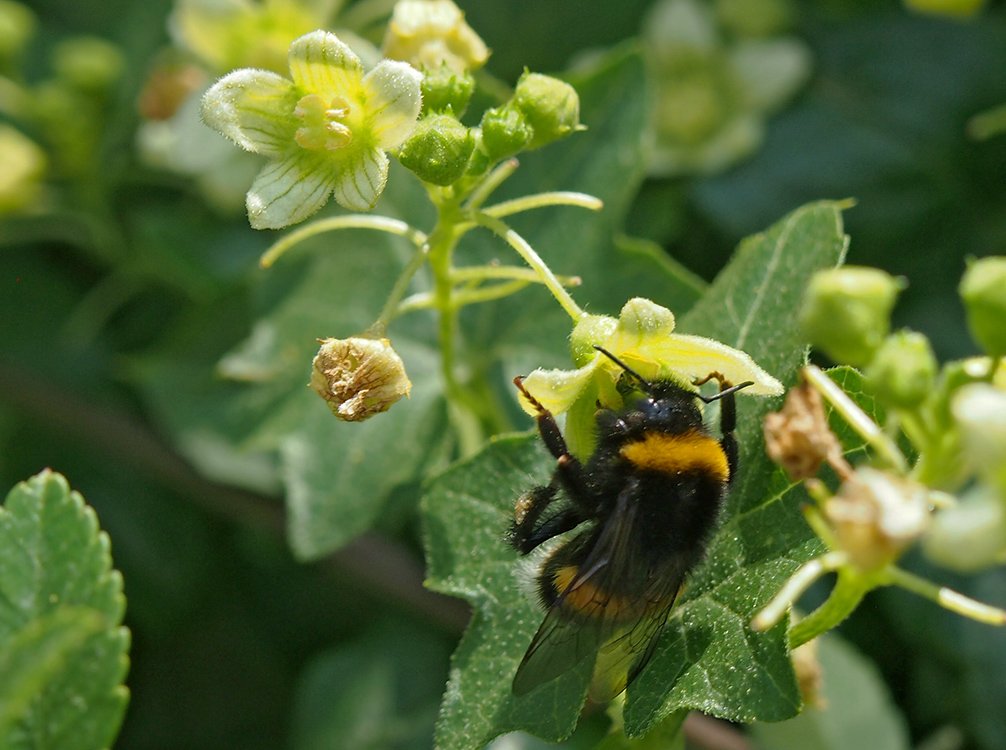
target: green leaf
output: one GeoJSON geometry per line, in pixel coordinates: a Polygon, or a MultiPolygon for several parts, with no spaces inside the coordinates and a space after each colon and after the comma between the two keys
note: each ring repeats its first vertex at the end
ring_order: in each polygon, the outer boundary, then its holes
{"type": "Polygon", "coordinates": [[[394,324],[389,336],[414,384],[411,397],[398,402],[392,409],[363,423],[344,423],[335,418],[323,401],[307,387],[312,360],[321,337],[343,338],[364,331],[377,315],[399,269],[412,248],[396,238],[355,230],[330,234],[307,242],[315,246],[296,248],[302,259],[286,258],[270,271],[259,292],[264,310],[247,339],[221,361],[220,368],[229,379],[246,382],[241,393],[229,402],[231,415],[239,412],[249,427],[245,444],[253,448],[279,448],[280,474],[287,493],[289,541],[297,557],[310,560],[329,553],[371,526],[387,507],[393,491],[405,485],[417,484],[422,468],[440,463],[452,442],[445,427],[436,355],[426,342],[435,335],[427,317],[394,324]]]}
{"type": "Polygon", "coordinates": [[[822,677],[820,705],[806,708],[800,715],[788,721],[772,724],[758,723],[751,728],[760,750],[788,750],[793,747],[802,750],[844,750],[861,746],[873,750],[908,750],[911,746],[905,723],[876,667],[855,649],[834,633],[829,633],[816,640],[822,677]]]}
{"type": "MultiPolygon", "coordinates": [[[[740,397],[741,472],[706,562],[695,572],[658,645],[653,661],[629,688],[624,712],[626,733],[638,736],[673,712],[696,708],[736,721],[785,718],[797,712],[800,701],[786,645],[784,623],[767,633],[754,634],[747,624],[793,571],[821,548],[797,510],[805,495],[770,464],[763,452],[760,421],[773,402],[740,397]]],[[[513,697],[509,683],[543,615],[533,595],[534,561],[519,561],[503,540],[515,499],[525,490],[548,479],[555,465],[534,436],[497,440],[479,455],[444,474],[428,487],[423,505],[430,587],[469,600],[476,613],[456,653],[438,728],[438,744],[444,748],[473,748],[500,733],[519,727],[556,741],[568,735],[576,724],[590,676],[584,670],[563,676],[528,697],[513,697]]],[[[735,258],[680,326],[683,331],[716,337],[751,354],[758,363],[790,384],[807,351],[794,325],[792,312],[811,273],[839,263],[846,249],[838,203],[818,203],[795,211],[763,234],[745,240],[735,258]]]]}
{"type": "MultiPolygon", "coordinates": [[[[663,634],[653,661],[627,692],[625,719],[627,735],[642,735],[658,719],[673,711],[694,708],[732,721],[781,720],[797,713],[800,701],[787,649],[784,622],[765,633],[753,633],[748,624],[796,568],[820,549],[797,509],[805,493],[789,483],[765,456],[761,427],[764,416],[778,402],[741,398],[738,404],[739,475],[728,499],[724,520],[709,549],[706,563],[695,571],[663,634]]],[[[843,260],[848,241],[842,230],[841,203],[819,202],[797,209],[763,233],[744,239],[731,261],[698,304],[681,319],[680,330],[713,338],[745,351],[786,385],[791,385],[805,360],[806,346],[793,317],[808,279],[815,271],[836,265],[843,260]]]]}
{"type": "Polygon", "coordinates": [[[78,493],[71,492],[64,478],[47,470],[12,489],[0,514],[0,666],[5,678],[0,683],[0,747],[31,750],[90,750],[110,745],[122,720],[129,694],[122,683],[128,666],[129,632],[121,626],[125,605],[120,574],[111,567],[108,537],[99,530],[96,517],[78,493]]]}

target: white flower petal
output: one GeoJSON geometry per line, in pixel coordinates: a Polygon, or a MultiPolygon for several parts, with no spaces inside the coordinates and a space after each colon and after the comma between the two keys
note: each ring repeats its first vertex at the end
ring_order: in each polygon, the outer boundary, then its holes
{"type": "Polygon", "coordinates": [[[346,160],[340,163],[340,171],[334,187],[336,201],[345,208],[356,211],[367,211],[373,207],[384,188],[387,180],[389,161],[383,150],[376,149],[360,149],[356,154],[348,155],[346,160]]]}
{"type": "Polygon", "coordinates": [[[334,180],[329,164],[322,160],[305,157],[299,159],[291,158],[270,163],[259,174],[246,196],[246,206],[251,227],[258,229],[273,229],[280,228],[302,221],[324,206],[332,192],[334,180]]]}
{"type": "Polygon", "coordinates": [[[216,82],[202,98],[201,113],[204,122],[246,150],[266,156],[279,156],[290,147],[296,126],[293,114],[297,94],[290,81],[272,72],[247,68],[233,71],[216,82]]]}
{"type": "Polygon", "coordinates": [[[713,372],[718,372],[734,384],[752,380],[753,385],[741,391],[742,394],[770,396],[782,394],[783,390],[781,383],[756,364],[749,355],[715,340],[697,336],[678,334],[673,334],[646,342],[640,347],[639,354],[661,364],[666,368],[680,373],[692,379],[701,379],[713,372]]]}
{"type": "Polygon", "coordinates": [[[318,29],[297,39],[290,45],[289,56],[290,73],[295,84],[305,91],[326,97],[354,95],[359,85],[363,73],[361,60],[350,48],[335,35],[318,29]]]}
{"type": "MultiPolygon", "coordinates": [[[[598,364],[598,357],[593,362],[575,370],[552,370],[536,369],[523,379],[522,383],[525,389],[546,409],[554,414],[566,413],[589,384],[598,364]]],[[[537,415],[537,410],[521,395],[519,399],[521,407],[530,415],[537,415]]]]}
{"type": "Polygon", "coordinates": [[[421,87],[422,75],[407,63],[389,60],[384,60],[364,76],[363,85],[366,93],[367,115],[376,144],[386,149],[396,147],[408,137],[415,127],[421,108],[421,87]]]}

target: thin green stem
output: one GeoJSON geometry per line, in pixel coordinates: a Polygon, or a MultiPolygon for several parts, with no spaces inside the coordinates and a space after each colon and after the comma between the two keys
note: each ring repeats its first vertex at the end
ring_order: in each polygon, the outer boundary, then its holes
{"type": "Polygon", "coordinates": [[[522,280],[513,280],[474,289],[455,292],[452,299],[455,308],[459,308],[467,305],[481,303],[500,299],[511,295],[526,287],[529,282],[522,280]]]}
{"type": "Polygon", "coordinates": [[[431,309],[435,307],[433,292],[421,292],[412,295],[402,300],[395,312],[394,317],[399,317],[418,310],[431,309]]]}
{"type": "Polygon", "coordinates": [[[902,475],[908,474],[908,463],[896,445],[871,418],[867,415],[846,395],[844,391],[819,368],[813,365],[808,365],[803,370],[804,376],[832,406],[839,414],[864,440],[882,459],[902,475]]]}
{"type": "Polygon", "coordinates": [[[511,158],[501,163],[490,172],[471,192],[465,205],[468,210],[478,210],[482,205],[501,184],[512,175],[519,165],[518,160],[511,158]]]}
{"type": "Polygon", "coordinates": [[[501,220],[482,212],[476,212],[474,217],[477,222],[491,231],[508,243],[538,275],[542,282],[572,319],[574,323],[579,321],[585,313],[576,303],[551,270],[526,240],[501,220]]]}
{"type": "Polygon", "coordinates": [[[403,269],[396,281],[377,319],[370,327],[370,333],[375,335],[382,336],[391,320],[401,313],[402,307],[401,303],[413,278],[427,259],[430,245],[424,243],[414,253],[408,264],[403,269]]]}
{"type": "Polygon", "coordinates": [[[370,229],[405,237],[418,247],[422,246],[427,240],[426,234],[402,221],[388,217],[363,214],[352,214],[315,221],[281,238],[264,253],[260,260],[260,267],[269,268],[285,253],[295,245],[309,238],[325,232],[346,229],[370,229]]]}
{"type": "Polygon", "coordinates": [[[438,339],[441,357],[441,368],[448,404],[449,415],[458,437],[460,453],[464,456],[473,454],[481,444],[484,436],[479,417],[479,403],[462,385],[457,378],[455,370],[457,313],[453,298],[454,291],[451,276],[451,259],[458,237],[455,227],[457,216],[456,204],[435,201],[439,214],[438,221],[428,240],[430,266],[433,274],[434,286],[432,297],[432,306],[438,313],[438,339]]]}
{"type": "MultiPolygon", "coordinates": [[[[542,279],[533,269],[502,265],[481,265],[479,266],[468,266],[452,269],[451,274],[452,281],[457,282],[493,280],[519,280],[531,283],[542,283],[542,279]]],[[[578,286],[583,282],[579,276],[555,276],[564,286],[578,286]]]]}
{"type": "MultiPolygon", "coordinates": [[[[840,563],[836,566],[837,574],[835,584],[828,598],[821,606],[792,626],[789,631],[789,646],[794,649],[840,624],[853,612],[865,596],[876,584],[870,576],[865,576],[849,566],[840,563]]],[[[838,555],[842,553],[830,553],[824,557],[831,555],[838,555]]]]}
{"type": "Polygon", "coordinates": [[[575,206],[597,211],[604,207],[602,200],[588,194],[569,191],[556,191],[525,196],[495,204],[484,209],[485,214],[499,218],[534,209],[551,206],[575,206]]]}
{"type": "Polygon", "coordinates": [[[807,562],[791,576],[769,603],[756,615],[751,624],[752,629],[759,631],[767,630],[777,623],[811,585],[823,575],[838,568],[846,559],[844,554],[837,552],[831,552],[807,562]]]}
{"type": "Polygon", "coordinates": [[[987,376],[987,381],[992,383],[1005,357],[993,356],[992,355],[989,370],[987,376]]]}
{"type": "Polygon", "coordinates": [[[940,586],[894,566],[890,566],[886,572],[886,583],[898,586],[931,600],[948,610],[986,624],[1001,626],[1006,625],[1006,611],[997,607],[991,606],[975,600],[946,587],[940,586]]]}

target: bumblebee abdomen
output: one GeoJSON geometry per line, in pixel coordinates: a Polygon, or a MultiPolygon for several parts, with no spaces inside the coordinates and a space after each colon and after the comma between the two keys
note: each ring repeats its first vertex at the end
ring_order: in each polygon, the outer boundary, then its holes
{"type": "Polygon", "coordinates": [[[719,442],[705,432],[695,429],[679,433],[648,431],[639,438],[626,443],[619,448],[619,456],[629,462],[635,470],[661,473],[673,476],[688,473],[695,473],[724,484],[730,480],[729,460],[719,442]]]}
{"type": "Polygon", "coordinates": [[[639,596],[629,593],[619,594],[608,590],[591,580],[579,580],[583,572],[577,565],[567,564],[554,567],[548,566],[543,570],[540,586],[542,595],[548,606],[558,603],[564,613],[571,619],[585,619],[614,624],[636,621],[653,605],[639,596]]]}

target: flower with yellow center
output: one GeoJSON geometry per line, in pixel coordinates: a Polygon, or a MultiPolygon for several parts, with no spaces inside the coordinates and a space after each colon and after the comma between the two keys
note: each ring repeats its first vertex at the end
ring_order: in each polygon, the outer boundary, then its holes
{"type": "Polygon", "coordinates": [[[421,74],[405,62],[383,60],[365,75],[359,57],[334,34],[316,30],[293,41],[288,54],[291,80],[269,71],[248,68],[237,70],[220,79],[203,97],[202,114],[206,123],[248,151],[270,158],[245,197],[250,224],[256,228],[280,228],[303,220],[321,208],[333,194],[338,203],[349,210],[364,211],[373,207],[386,184],[389,162],[386,151],[397,147],[413,132],[421,107],[421,74]]]}

